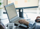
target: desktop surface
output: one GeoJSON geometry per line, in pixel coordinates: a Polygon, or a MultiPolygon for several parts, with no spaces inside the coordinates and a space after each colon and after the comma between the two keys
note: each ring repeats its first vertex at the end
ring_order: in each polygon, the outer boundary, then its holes
{"type": "MultiPolygon", "coordinates": [[[[2,21],[4,24],[5,25],[9,22],[8,19],[4,19],[6,20],[2,20],[2,21]],[[5,22],[6,21],[8,22],[5,22]]],[[[37,23],[35,29],[40,29],[40,23],[37,23]]],[[[8,17],[6,15],[8,14],[5,14],[3,15],[7,17],[3,17],[6,18],[8,17]]],[[[22,29],[24,28],[19,28],[19,26],[17,29],[22,29]]],[[[16,29],[16,26],[15,28],[16,29]]],[[[29,27],[29,29],[30,29],[30,28],[29,27]]]]}

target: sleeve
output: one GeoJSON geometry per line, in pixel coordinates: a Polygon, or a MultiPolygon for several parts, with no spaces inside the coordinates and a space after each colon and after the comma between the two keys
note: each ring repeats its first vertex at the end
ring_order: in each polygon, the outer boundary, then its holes
{"type": "Polygon", "coordinates": [[[29,27],[34,28],[36,24],[36,23],[31,24],[33,23],[29,23],[29,27]]]}
{"type": "Polygon", "coordinates": [[[30,23],[29,22],[29,27],[32,27],[34,25],[30,23]]]}

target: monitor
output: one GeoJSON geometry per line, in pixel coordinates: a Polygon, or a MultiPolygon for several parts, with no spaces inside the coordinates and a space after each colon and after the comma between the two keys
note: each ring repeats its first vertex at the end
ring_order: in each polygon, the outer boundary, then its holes
{"type": "Polygon", "coordinates": [[[14,4],[12,3],[10,4],[5,6],[5,8],[7,12],[9,19],[11,19],[17,16],[17,15],[14,4]]]}

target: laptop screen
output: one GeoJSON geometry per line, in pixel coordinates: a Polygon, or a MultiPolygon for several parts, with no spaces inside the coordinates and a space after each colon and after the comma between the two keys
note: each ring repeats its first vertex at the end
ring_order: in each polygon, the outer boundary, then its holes
{"type": "Polygon", "coordinates": [[[9,18],[10,19],[14,18],[16,15],[17,17],[17,15],[14,4],[9,5],[11,4],[9,4],[6,8],[9,18]]]}

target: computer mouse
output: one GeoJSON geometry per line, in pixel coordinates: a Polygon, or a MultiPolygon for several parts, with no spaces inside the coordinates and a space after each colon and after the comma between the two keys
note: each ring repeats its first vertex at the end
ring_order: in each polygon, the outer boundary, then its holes
{"type": "Polygon", "coordinates": [[[35,22],[40,22],[40,19],[36,19],[35,22]]]}

